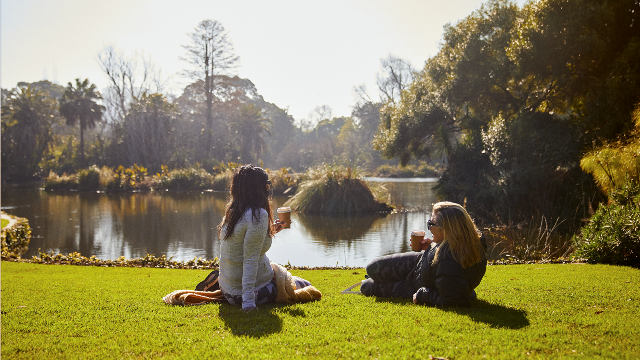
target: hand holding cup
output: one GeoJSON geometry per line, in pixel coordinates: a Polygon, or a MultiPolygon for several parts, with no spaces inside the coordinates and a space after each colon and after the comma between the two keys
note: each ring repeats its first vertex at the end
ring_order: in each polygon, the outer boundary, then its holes
{"type": "Polygon", "coordinates": [[[411,233],[411,240],[410,244],[412,251],[416,251],[418,252],[424,250],[423,247],[423,242],[425,239],[425,231],[423,230],[413,230],[411,233]]]}
{"type": "Polygon", "coordinates": [[[286,229],[290,228],[291,222],[291,208],[289,207],[279,207],[277,210],[279,222],[283,222],[284,223],[283,228],[286,229]]]}

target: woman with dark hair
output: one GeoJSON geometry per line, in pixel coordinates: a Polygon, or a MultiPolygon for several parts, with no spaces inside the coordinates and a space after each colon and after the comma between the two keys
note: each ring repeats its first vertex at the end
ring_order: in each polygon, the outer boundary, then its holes
{"type": "Polygon", "coordinates": [[[414,303],[441,307],[453,306],[468,307],[475,296],[474,289],[478,286],[486,271],[486,242],[463,207],[458,204],[450,202],[439,202],[434,205],[431,218],[426,225],[433,235],[433,239],[425,238],[423,242],[423,251],[383,256],[372,261],[366,268],[369,278],[361,283],[361,291],[364,295],[383,297],[402,297],[412,299],[414,303]]]}
{"type": "MultiPolygon", "coordinates": [[[[274,222],[272,212],[269,195],[270,191],[270,182],[267,174],[262,168],[246,165],[236,169],[232,180],[230,192],[231,196],[225,208],[225,214],[217,229],[221,240],[219,284],[225,298],[232,305],[242,305],[243,310],[250,311],[260,304],[275,302],[277,295],[277,288],[272,267],[266,253],[271,246],[273,236],[283,229],[284,222],[274,222]]],[[[308,281],[293,276],[297,288],[302,288],[310,285],[308,281]]]]}

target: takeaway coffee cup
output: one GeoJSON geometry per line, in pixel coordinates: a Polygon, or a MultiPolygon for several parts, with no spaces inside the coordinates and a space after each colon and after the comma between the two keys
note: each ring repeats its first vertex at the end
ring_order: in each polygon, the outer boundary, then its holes
{"type": "Polygon", "coordinates": [[[291,220],[290,216],[291,214],[291,208],[289,207],[280,207],[277,209],[278,217],[279,221],[284,222],[286,224],[282,227],[284,228],[290,228],[291,220]]]}
{"type": "Polygon", "coordinates": [[[425,231],[423,230],[413,230],[411,233],[411,249],[414,251],[418,251],[416,252],[422,251],[422,245],[421,241],[424,240],[425,236],[425,231]]]}

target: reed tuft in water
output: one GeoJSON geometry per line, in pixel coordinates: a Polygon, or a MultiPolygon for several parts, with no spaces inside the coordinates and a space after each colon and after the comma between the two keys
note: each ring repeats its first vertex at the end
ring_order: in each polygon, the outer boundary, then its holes
{"type": "Polygon", "coordinates": [[[284,204],[290,206],[293,211],[309,214],[340,215],[344,214],[351,215],[392,211],[391,207],[385,203],[378,201],[372,193],[366,182],[358,178],[351,167],[323,165],[317,168],[311,169],[306,173],[295,195],[284,204]]]}

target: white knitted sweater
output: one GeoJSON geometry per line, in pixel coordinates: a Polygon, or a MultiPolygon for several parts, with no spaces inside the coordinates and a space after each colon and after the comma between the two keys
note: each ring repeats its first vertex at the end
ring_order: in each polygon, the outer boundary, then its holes
{"type": "Polygon", "coordinates": [[[222,290],[231,295],[242,295],[242,308],[255,306],[255,291],[268,284],[272,279],[274,274],[269,260],[265,253],[271,248],[272,240],[268,235],[268,215],[265,209],[256,210],[257,219],[252,219],[252,212],[249,208],[243,215],[236,225],[232,235],[226,241],[224,238],[227,230],[226,226],[221,230],[220,255],[219,263],[220,267],[219,283],[222,290]]]}

